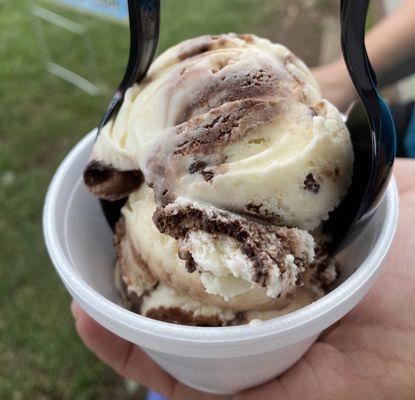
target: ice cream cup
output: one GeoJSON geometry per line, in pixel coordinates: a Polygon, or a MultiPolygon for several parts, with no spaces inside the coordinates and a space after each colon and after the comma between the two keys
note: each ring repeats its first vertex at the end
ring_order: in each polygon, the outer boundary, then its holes
{"type": "Polygon", "coordinates": [[[377,213],[361,235],[338,257],[342,273],[336,288],[321,299],[295,312],[253,326],[245,325],[230,327],[194,327],[170,324],[147,318],[131,312],[120,306],[117,292],[114,286],[114,251],[112,243],[112,233],[103,216],[98,200],[89,194],[83,183],[82,173],[90,155],[96,132],[91,132],[68,154],[56,173],[50,185],[44,206],[43,227],[47,247],[54,265],[68,291],[91,317],[114,333],[140,346],[162,367],[173,376],[189,386],[211,393],[230,394],[262,383],[282,373],[295,363],[310,347],[322,331],[337,321],[360,302],[374,282],[394,236],[398,215],[398,199],[396,183],[392,180],[377,213]]]}

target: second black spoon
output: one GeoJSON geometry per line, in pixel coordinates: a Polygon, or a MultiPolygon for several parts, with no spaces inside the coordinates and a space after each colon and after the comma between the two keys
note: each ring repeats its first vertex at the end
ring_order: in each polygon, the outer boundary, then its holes
{"type": "Polygon", "coordinates": [[[395,155],[396,141],[394,123],[387,105],[379,94],[376,85],[376,77],[369,60],[364,42],[366,17],[368,9],[369,0],[341,0],[341,17],[342,45],[343,55],[350,75],[360,99],[355,105],[349,115],[346,123],[350,132],[355,158],[352,184],[348,194],[337,209],[331,213],[329,221],[326,225],[333,238],[333,251],[338,252],[359,235],[374,214],[386,190],[390,177],[395,155]]]}

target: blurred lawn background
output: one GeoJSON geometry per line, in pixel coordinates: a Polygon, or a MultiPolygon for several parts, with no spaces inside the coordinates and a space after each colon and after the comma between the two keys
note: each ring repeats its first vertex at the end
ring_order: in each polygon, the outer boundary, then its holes
{"type": "MultiPolygon", "coordinates": [[[[128,26],[64,9],[49,2],[22,0],[0,0],[0,303],[0,399],[136,399],[143,395],[141,390],[118,377],[86,351],[76,335],[69,309],[70,299],[56,275],[45,251],[41,229],[42,204],[49,181],[62,158],[86,133],[97,125],[122,75],[128,52],[128,26]],[[86,27],[88,44],[51,27],[45,27],[43,38],[30,9],[35,4],[43,5],[86,27]],[[45,66],[47,59],[47,48],[53,51],[54,60],[76,66],[80,72],[99,83],[100,95],[93,97],[47,72],[45,66]],[[42,40],[49,42],[46,48],[42,40]]],[[[286,44],[312,65],[332,56],[338,51],[337,36],[330,35],[332,45],[321,48],[325,33],[333,20],[336,21],[338,2],[330,0],[163,0],[162,27],[159,51],[188,37],[207,33],[236,32],[253,32],[286,44]]]]}

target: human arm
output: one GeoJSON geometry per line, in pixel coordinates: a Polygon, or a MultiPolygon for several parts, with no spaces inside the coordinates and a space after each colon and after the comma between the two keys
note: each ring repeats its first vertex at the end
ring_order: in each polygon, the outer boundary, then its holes
{"type": "MultiPolygon", "coordinates": [[[[396,11],[385,18],[377,24],[366,34],[366,45],[369,57],[377,75],[380,86],[384,86],[392,83],[415,72],[415,0],[406,0],[396,11]]],[[[313,72],[321,87],[322,95],[344,111],[354,99],[356,94],[342,57],[328,64],[315,68],[313,72]]]]}

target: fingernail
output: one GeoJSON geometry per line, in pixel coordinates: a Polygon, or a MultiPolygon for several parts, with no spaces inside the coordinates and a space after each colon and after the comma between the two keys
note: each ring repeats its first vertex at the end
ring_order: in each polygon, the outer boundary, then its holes
{"type": "Polygon", "coordinates": [[[71,312],[75,320],[78,318],[79,314],[79,305],[74,301],[73,300],[70,307],[71,311],[71,312]]]}

